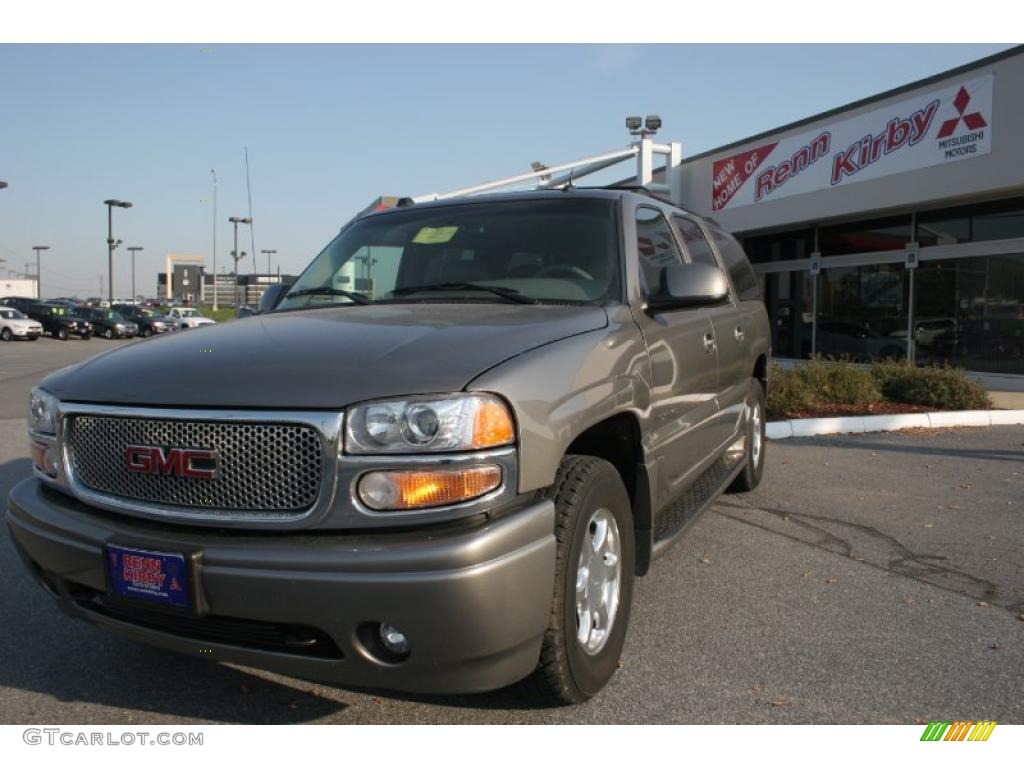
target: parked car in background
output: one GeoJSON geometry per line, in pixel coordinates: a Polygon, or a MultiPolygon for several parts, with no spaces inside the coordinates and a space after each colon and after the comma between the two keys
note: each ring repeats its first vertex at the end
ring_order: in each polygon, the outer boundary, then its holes
{"type": "Polygon", "coordinates": [[[259,308],[248,305],[241,305],[236,311],[236,318],[243,318],[259,314],[259,308]]]}
{"type": "Polygon", "coordinates": [[[69,336],[76,335],[84,340],[92,337],[93,329],[91,324],[86,318],[73,316],[76,310],[65,305],[46,302],[35,302],[25,314],[40,323],[45,333],[61,340],[67,340],[69,336]]]}
{"type": "Polygon", "coordinates": [[[12,307],[27,315],[31,307],[38,303],[37,299],[29,297],[14,296],[0,297],[0,305],[12,307]]]}
{"type": "Polygon", "coordinates": [[[35,341],[43,332],[42,326],[38,321],[31,319],[14,307],[0,307],[0,340],[7,342],[13,339],[24,339],[35,341]]]}
{"type": "Polygon", "coordinates": [[[145,337],[170,331],[177,330],[177,325],[174,319],[156,310],[140,306],[115,305],[114,310],[123,315],[126,319],[135,323],[138,327],[138,335],[145,337]]]}
{"type": "Polygon", "coordinates": [[[855,362],[870,362],[877,359],[902,359],[906,357],[906,339],[894,335],[884,336],[867,327],[854,322],[840,321],[820,321],[817,330],[817,351],[826,357],[848,358],[855,362]]]}
{"type": "Polygon", "coordinates": [[[190,307],[174,307],[167,314],[175,323],[178,330],[183,330],[202,326],[215,324],[214,320],[203,316],[198,309],[190,307]]]}
{"type": "Polygon", "coordinates": [[[120,313],[113,309],[92,308],[81,310],[92,324],[94,333],[107,339],[120,338],[131,338],[138,334],[139,328],[136,323],[126,318],[120,313]]]}

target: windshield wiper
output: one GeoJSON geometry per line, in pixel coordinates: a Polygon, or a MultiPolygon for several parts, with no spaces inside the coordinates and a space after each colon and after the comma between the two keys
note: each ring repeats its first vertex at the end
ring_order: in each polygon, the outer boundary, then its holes
{"type": "Polygon", "coordinates": [[[320,295],[331,296],[341,296],[349,299],[358,304],[364,305],[372,303],[372,300],[360,293],[324,286],[313,288],[303,289],[296,291],[292,291],[286,294],[285,298],[320,295]]]}
{"type": "Polygon", "coordinates": [[[517,289],[467,282],[444,282],[440,283],[400,287],[391,291],[391,295],[398,296],[421,292],[446,291],[478,291],[487,292],[512,302],[524,304],[537,304],[539,300],[522,295],[517,289]]]}

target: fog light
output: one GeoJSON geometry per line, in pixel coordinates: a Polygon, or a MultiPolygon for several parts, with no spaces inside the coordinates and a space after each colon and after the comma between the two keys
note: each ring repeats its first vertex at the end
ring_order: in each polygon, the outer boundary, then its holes
{"type": "Polygon", "coordinates": [[[379,511],[416,509],[451,505],[481,497],[499,487],[502,480],[502,472],[500,466],[489,464],[462,469],[426,471],[416,470],[377,471],[368,473],[361,478],[358,485],[358,497],[368,508],[379,511]]]}
{"type": "Polygon", "coordinates": [[[35,468],[52,477],[57,477],[57,467],[53,451],[52,451],[49,445],[32,442],[30,448],[30,453],[35,468]]]}
{"type": "Polygon", "coordinates": [[[381,623],[379,629],[379,637],[385,649],[390,652],[398,656],[403,656],[407,654],[409,650],[409,644],[406,636],[395,627],[385,623],[381,623]]]}

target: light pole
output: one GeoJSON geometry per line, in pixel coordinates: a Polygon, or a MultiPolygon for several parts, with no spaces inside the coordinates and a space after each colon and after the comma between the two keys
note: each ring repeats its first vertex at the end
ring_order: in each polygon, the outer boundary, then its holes
{"type": "Polygon", "coordinates": [[[42,300],[41,283],[40,252],[44,250],[49,250],[50,247],[46,245],[32,246],[36,253],[36,268],[37,290],[37,297],[40,301],[42,300]]]}
{"type": "Polygon", "coordinates": [[[132,258],[132,292],[131,299],[134,301],[136,297],[135,280],[135,257],[137,252],[144,250],[144,247],[128,247],[127,251],[131,252],[132,258]]]}
{"type": "Polygon", "coordinates": [[[238,224],[247,224],[251,225],[252,221],[251,217],[237,217],[233,216],[229,218],[229,222],[233,224],[234,228],[234,245],[233,256],[235,263],[235,268],[234,268],[236,284],[236,307],[239,306],[237,282],[238,274],[237,265],[243,256],[239,256],[238,243],[238,224]]]}
{"type": "Polygon", "coordinates": [[[113,253],[115,248],[121,241],[115,242],[112,231],[112,207],[129,208],[133,206],[131,202],[108,199],[103,202],[108,208],[108,236],[107,240],[108,246],[108,300],[113,304],[113,253]]]}
{"type": "Polygon", "coordinates": [[[268,270],[267,275],[271,274],[271,255],[277,253],[276,249],[261,249],[261,253],[267,255],[268,270]]]}
{"type": "Polygon", "coordinates": [[[212,262],[213,288],[213,297],[212,308],[214,311],[218,310],[218,282],[216,266],[216,232],[217,228],[216,224],[217,220],[217,177],[214,169],[211,170],[213,181],[213,239],[212,262]]]}

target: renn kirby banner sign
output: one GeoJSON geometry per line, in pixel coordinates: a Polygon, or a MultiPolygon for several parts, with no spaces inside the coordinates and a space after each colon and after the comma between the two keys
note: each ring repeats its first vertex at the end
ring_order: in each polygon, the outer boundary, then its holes
{"type": "Polygon", "coordinates": [[[994,76],[990,74],[824,126],[714,161],[712,168],[713,210],[719,211],[878,178],[907,171],[988,154],[991,149],[993,91],[994,76]]]}

